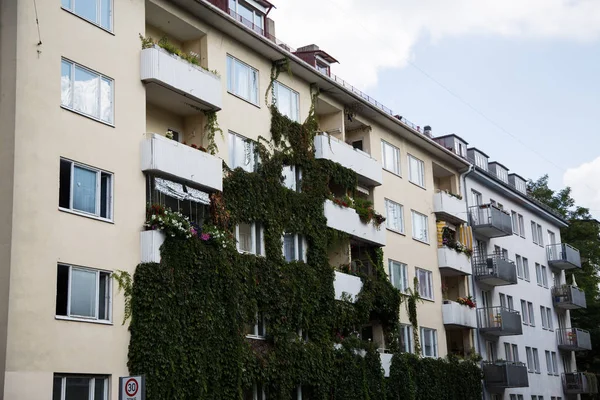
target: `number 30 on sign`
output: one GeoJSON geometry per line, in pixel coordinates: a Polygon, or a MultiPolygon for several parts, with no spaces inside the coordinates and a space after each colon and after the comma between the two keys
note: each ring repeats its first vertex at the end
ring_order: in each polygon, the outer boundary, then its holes
{"type": "Polygon", "coordinates": [[[144,376],[133,376],[129,377],[119,377],[119,400],[145,400],[145,381],[144,376]]]}

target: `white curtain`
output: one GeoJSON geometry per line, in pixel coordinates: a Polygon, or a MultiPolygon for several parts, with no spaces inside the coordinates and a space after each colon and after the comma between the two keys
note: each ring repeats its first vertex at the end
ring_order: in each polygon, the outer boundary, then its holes
{"type": "Polygon", "coordinates": [[[82,211],[94,214],[96,213],[97,172],[76,166],[74,168],[73,191],[73,208],[82,211]]]}
{"type": "Polygon", "coordinates": [[[96,299],[96,272],[72,268],[71,273],[71,280],[70,284],[71,288],[71,305],[70,314],[76,316],[91,317],[95,317],[96,299]]]}

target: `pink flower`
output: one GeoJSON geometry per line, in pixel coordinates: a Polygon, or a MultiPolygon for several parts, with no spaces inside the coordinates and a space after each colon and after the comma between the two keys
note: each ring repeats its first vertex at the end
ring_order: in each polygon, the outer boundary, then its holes
{"type": "Polygon", "coordinates": [[[190,233],[194,236],[198,235],[197,234],[197,230],[193,227],[190,228],[190,233]]]}
{"type": "Polygon", "coordinates": [[[206,233],[202,233],[200,236],[201,240],[206,241],[210,239],[210,234],[206,233]]]}

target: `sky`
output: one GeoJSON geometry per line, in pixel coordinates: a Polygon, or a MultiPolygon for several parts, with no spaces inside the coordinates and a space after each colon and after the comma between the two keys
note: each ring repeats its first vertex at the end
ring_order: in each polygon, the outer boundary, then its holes
{"type": "Polygon", "coordinates": [[[271,0],[277,8],[269,14],[276,24],[276,37],[294,47],[315,43],[341,62],[331,67],[333,72],[419,126],[430,125],[436,137],[453,132],[514,172],[530,180],[549,173],[551,188],[557,190],[569,186],[578,205],[589,207],[596,218],[600,218],[600,0],[271,0]]]}

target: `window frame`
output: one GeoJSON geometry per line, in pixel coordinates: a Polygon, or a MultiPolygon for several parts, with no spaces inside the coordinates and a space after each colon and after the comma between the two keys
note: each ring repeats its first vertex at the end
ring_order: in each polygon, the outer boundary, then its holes
{"type": "Polygon", "coordinates": [[[408,353],[414,353],[413,338],[412,326],[408,324],[399,324],[400,336],[405,339],[404,344],[400,343],[401,351],[408,353]]]}
{"type": "Polygon", "coordinates": [[[290,111],[292,111],[293,100],[294,94],[296,97],[297,106],[295,111],[297,114],[295,119],[288,117],[291,120],[299,123],[301,119],[300,112],[300,98],[299,93],[290,87],[283,84],[276,80],[273,83],[273,91],[275,103],[277,109],[282,115],[287,117],[287,115],[283,113],[279,107],[279,103],[277,99],[277,94],[281,87],[282,88],[290,91],[290,111]]]}
{"type": "Polygon", "coordinates": [[[539,358],[539,353],[537,348],[532,348],[533,358],[535,370],[535,373],[540,374],[541,372],[541,370],[539,358]]]}
{"type": "Polygon", "coordinates": [[[308,246],[306,238],[302,235],[295,233],[286,232],[281,236],[282,248],[282,253],[285,263],[296,262],[302,262],[307,263],[307,258],[308,246]],[[293,235],[294,239],[294,259],[288,262],[285,257],[285,235],[293,235]],[[302,243],[302,255],[299,254],[300,248],[299,243],[302,243]]]}
{"type": "Polygon", "coordinates": [[[528,312],[529,322],[529,326],[534,327],[535,327],[535,322],[534,307],[532,302],[527,302],[528,312]]]}
{"type": "Polygon", "coordinates": [[[397,289],[402,293],[406,293],[409,287],[408,280],[408,265],[404,263],[390,259],[388,259],[388,266],[390,283],[397,289]],[[395,279],[395,275],[394,271],[392,267],[396,267],[397,265],[400,275],[399,279],[402,287],[397,287],[394,283],[395,279]]]}
{"type": "Polygon", "coordinates": [[[256,172],[259,164],[258,154],[255,141],[233,131],[229,130],[228,143],[229,147],[228,151],[229,161],[231,169],[241,168],[243,170],[249,173],[256,172]],[[237,165],[237,162],[235,162],[236,144],[241,141],[243,145],[247,143],[250,145],[250,158],[251,156],[250,168],[245,167],[242,165],[237,165]]]}
{"type": "Polygon", "coordinates": [[[525,347],[526,351],[527,367],[527,371],[530,373],[534,373],[535,371],[534,365],[532,348],[528,346],[525,347]]]}
{"type": "Polygon", "coordinates": [[[228,53],[226,55],[227,81],[227,92],[236,97],[260,108],[260,103],[259,99],[260,91],[260,74],[259,70],[228,53]],[[248,93],[251,97],[246,99],[241,93],[236,93],[237,81],[237,76],[235,72],[236,63],[242,67],[247,68],[248,82],[248,93]],[[256,89],[254,94],[256,99],[256,103],[252,99],[253,83],[252,76],[255,75],[256,83],[256,89]]]}
{"type": "Polygon", "coordinates": [[[386,229],[404,235],[405,233],[404,209],[403,205],[385,197],[384,201],[386,213],[386,229]],[[396,207],[396,211],[399,211],[398,214],[400,230],[394,228],[387,224],[393,220],[390,216],[388,212],[389,208],[388,209],[389,205],[396,207]]]}
{"type": "Polygon", "coordinates": [[[526,238],[524,221],[524,217],[522,214],[518,213],[517,216],[518,214],[519,233],[519,236],[523,238],[524,239],[526,238]]]}
{"type": "Polygon", "coordinates": [[[529,319],[528,312],[529,312],[528,308],[527,303],[525,300],[521,299],[521,309],[522,321],[523,325],[529,325],[529,319]]]}
{"type": "Polygon", "coordinates": [[[516,211],[511,210],[511,216],[512,232],[514,235],[518,235],[519,233],[518,219],[518,215],[516,211]]]}
{"type": "Polygon", "coordinates": [[[401,159],[401,155],[400,148],[382,139],[381,141],[382,145],[381,144],[382,157],[381,161],[383,169],[400,177],[402,177],[401,159]],[[390,169],[388,169],[386,165],[387,161],[386,157],[385,146],[389,146],[393,152],[393,157],[394,159],[390,161],[397,166],[397,171],[390,169]]]}
{"type": "Polygon", "coordinates": [[[252,325],[253,329],[253,334],[246,334],[245,337],[248,338],[258,340],[266,340],[267,334],[267,317],[261,312],[256,312],[255,325],[252,325]],[[260,324],[262,320],[262,331],[261,333],[260,324]]]}
{"type": "Polygon", "coordinates": [[[66,0],[70,3],[70,7],[66,7],[63,3],[65,2],[61,0],[61,8],[65,11],[105,31],[114,35],[114,0],[106,0],[109,4],[109,28],[102,26],[102,13],[101,6],[103,0],[95,0],[97,4],[96,8],[100,22],[93,21],[83,15],[79,14],[75,11],[75,2],[78,0],[66,0]]]}
{"type": "Polygon", "coordinates": [[[422,357],[431,358],[438,358],[438,347],[437,334],[437,330],[432,328],[420,327],[421,351],[422,357]],[[432,356],[425,354],[426,344],[425,346],[426,340],[425,341],[426,335],[428,335],[431,341],[431,345],[433,352],[432,356]]]}
{"type": "Polygon", "coordinates": [[[528,282],[530,282],[530,273],[528,261],[528,258],[524,257],[522,257],[523,264],[524,280],[528,282]]]}
{"type": "Polygon", "coordinates": [[[524,279],[524,273],[523,262],[522,258],[519,254],[515,254],[515,261],[517,273],[517,277],[520,279],[524,279]]]}
{"type": "Polygon", "coordinates": [[[302,169],[296,165],[282,165],[283,182],[283,186],[290,190],[300,193],[302,192],[302,184],[303,178],[302,173],[302,169]],[[288,175],[283,171],[288,168],[290,172],[293,176],[293,181],[287,182],[288,175]]]}
{"type": "Polygon", "coordinates": [[[433,272],[429,270],[418,267],[415,267],[415,276],[418,282],[418,293],[421,298],[426,300],[435,301],[434,297],[433,284],[433,272]],[[420,272],[425,273],[426,279],[427,290],[429,293],[429,297],[427,293],[425,294],[421,293],[421,281],[419,276],[420,272]]]}
{"type": "Polygon", "coordinates": [[[412,238],[422,243],[429,244],[430,240],[429,233],[429,221],[428,216],[412,209],[411,210],[411,222],[412,238]],[[425,235],[425,239],[415,237],[415,216],[419,216],[424,218],[425,235]]]}
{"type": "Polygon", "coordinates": [[[89,393],[94,395],[93,396],[92,400],[107,400],[111,398],[111,394],[110,375],[79,374],[65,374],[53,373],[53,391],[54,389],[54,385],[57,378],[61,378],[61,387],[60,400],[64,400],[66,397],[66,382],[67,378],[77,378],[82,379],[87,378],[90,380],[89,393]],[[95,399],[95,387],[97,379],[104,379],[104,399],[95,399]]]}
{"type": "Polygon", "coordinates": [[[254,222],[250,223],[243,223],[250,226],[251,232],[252,251],[241,250],[240,246],[240,242],[239,238],[240,232],[240,224],[236,224],[235,230],[236,248],[239,253],[244,254],[251,254],[257,256],[264,257],[265,255],[264,228],[261,223],[254,222]],[[260,238],[256,237],[257,229],[260,233],[260,238]]]}
{"type": "Polygon", "coordinates": [[[409,174],[408,173],[409,182],[410,182],[424,189],[426,188],[425,173],[425,165],[424,161],[410,154],[407,154],[409,174]],[[413,160],[418,167],[416,173],[419,175],[417,176],[418,180],[417,181],[413,180],[413,160]]]}

